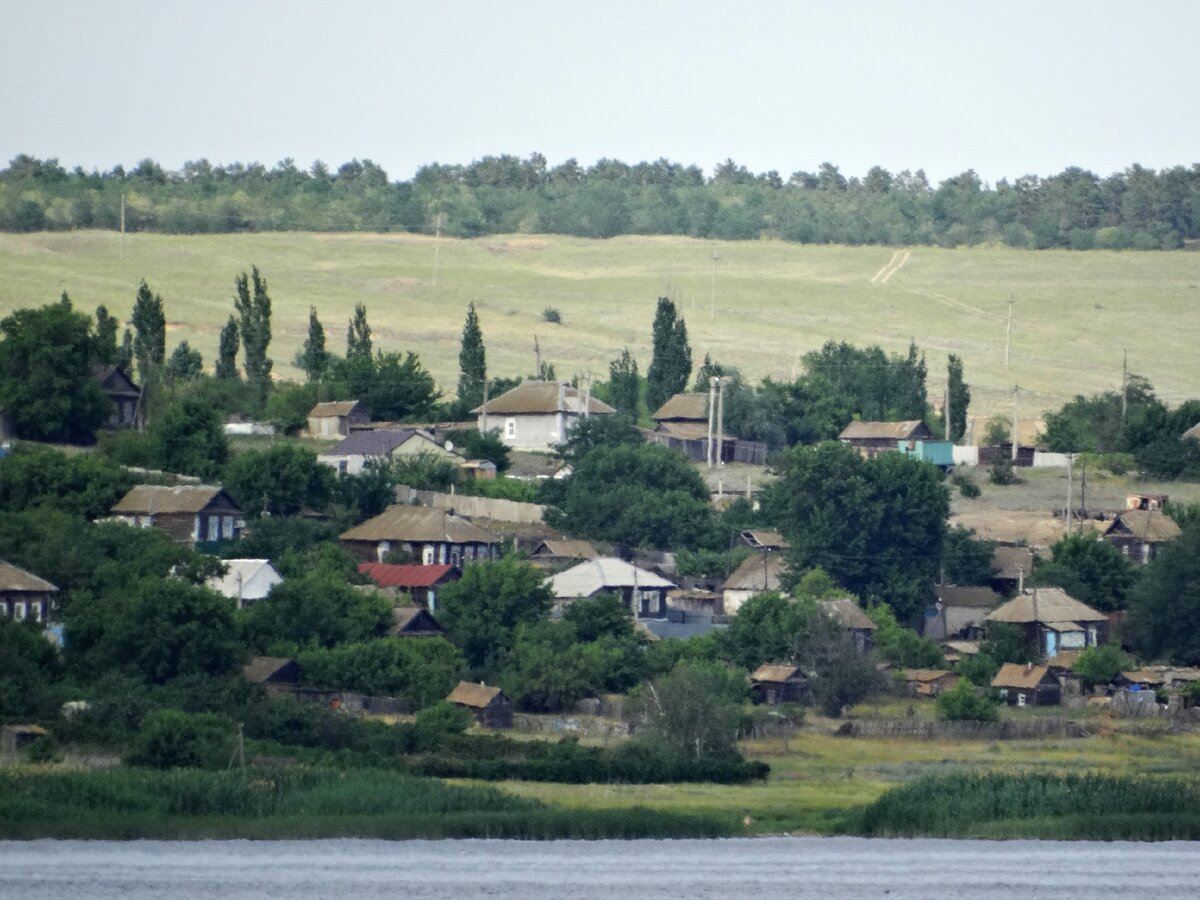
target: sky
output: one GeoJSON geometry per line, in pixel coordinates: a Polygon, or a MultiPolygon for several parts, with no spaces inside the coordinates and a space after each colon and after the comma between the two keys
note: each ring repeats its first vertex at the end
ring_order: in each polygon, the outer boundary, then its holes
{"type": "Polygon", "coordinates": [[[1200,124],[1192,84],[1200,2],[1020,1],[993,2],[622,2],[253,2],[0,0],[0,165],[21,152],[102,171],[150,157],[172,170],[189,160],[275,163],[290,156],[300,166],[371,158],[395,180],[408,179],[425,163],[467,163],[486,155],[542,153],[552,166],[571,157],[586,165],[605,157],[634,162],[663,158],[706,169],[730,157],[755,172],[813,170],[826,160],[855,176],[878,164],[894,172],[923,168],[934,182],[973,168],[987,182],[1029,174],[1049,175],[1075,164],[1105,176],[1137,163],[1153,168],[1200,162],[1200,124]]]}

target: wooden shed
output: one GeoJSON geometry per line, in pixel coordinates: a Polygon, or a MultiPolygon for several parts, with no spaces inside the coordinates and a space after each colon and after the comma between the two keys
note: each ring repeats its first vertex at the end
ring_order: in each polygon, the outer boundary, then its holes
{"type": "Polygon", "coordinates": [[[0,749],[6,752],[14,753],[26,748],[40,737],[46,735],[47,731],[38,725],[28,724],[11,724],[0,727],[0,749]]]}
{"type": "Polygon", "coordinates": [[[1005,663],[991,682],[992,687],[999,691],[1000,698],[1010,706],[1035,706],[1058,705],[1061,701],[1061,685],[1048,666],[1031,664],[1005,663]]]}
{"type": "Polygon", "coordinates": [[[915,697],[935,698],[943,692],[952,688],[959,682],[960,676],[948,670],[926,669],[910,669],[905,671],[903,676],[908,688],[908,693],[915,697]]]}
{"type": "Polygon", "coordinates": [[[449,702],[470,711],[478,724],[486,728],[497,729],[511,728],[513,720],[513,704],[500,688],[486,685],[482,683],[464,682],[459,683],[446,698],[449,702]]]}
{"type": "Polygon", "coordinates": [[[307,429],[309,436],[322,438],[347,437],[355,426],[364,426],[370,424],[370,413],[360,401],[350,400],[317,403],[308,414],[308,424],[307,429]]]}
{"type": "Polygon", "coordinates": [[[751,675],[752,691],[758,700],[768,705],[778,705],[784,703],[800,703],[806,698],[808,691],[808,682],[797,666],[785,664],[763,664],[751,675]]]}

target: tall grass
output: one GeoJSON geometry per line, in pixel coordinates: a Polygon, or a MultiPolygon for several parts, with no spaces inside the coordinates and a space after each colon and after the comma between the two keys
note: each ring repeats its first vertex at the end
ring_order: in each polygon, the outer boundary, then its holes
{"type": "Polygon", "coordinates": [[[0,770],[0,838],[19,839],[42,838],[291,838],[344,836],[394,838],[504,837],[526,839],[581,838],[712,837],[733,832],[733,818],[657,812],[643,808],[602,810],[564,810],[485,788],[449,786],[440,782],[379,770],[295,769],[236,772],[118,770],[78,772],[0,770]]]}
{"type": "Polygon", "coordinates": [[[1200,781],[1189,779],[1036,773],[1014,774],[977,774],[955,773],[921,777],[884,795],[864,811],[856,830],[866,835],[1117,840],[1200,840],[1200,781]]]}

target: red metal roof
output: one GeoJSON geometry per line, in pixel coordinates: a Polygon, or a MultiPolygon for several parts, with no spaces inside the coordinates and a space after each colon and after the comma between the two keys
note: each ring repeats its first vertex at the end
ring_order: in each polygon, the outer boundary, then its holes
{"type": "Polygon", "coordinates": [[[428,588],[436,585],[456,567],[449,564],[425,565],[373,563],[360,563],[358,568],[380,587],[413,588],[428,588]]]}

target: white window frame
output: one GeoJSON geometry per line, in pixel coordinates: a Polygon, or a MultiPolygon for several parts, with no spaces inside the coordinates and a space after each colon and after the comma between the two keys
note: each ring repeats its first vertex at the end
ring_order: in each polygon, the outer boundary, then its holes
{"type": "Polygon", "coordinates": [[[516,422],[515,418],[509,418],[505,420],[505,435],[506,439],[515,439],[517,434],[516,422]]]}

